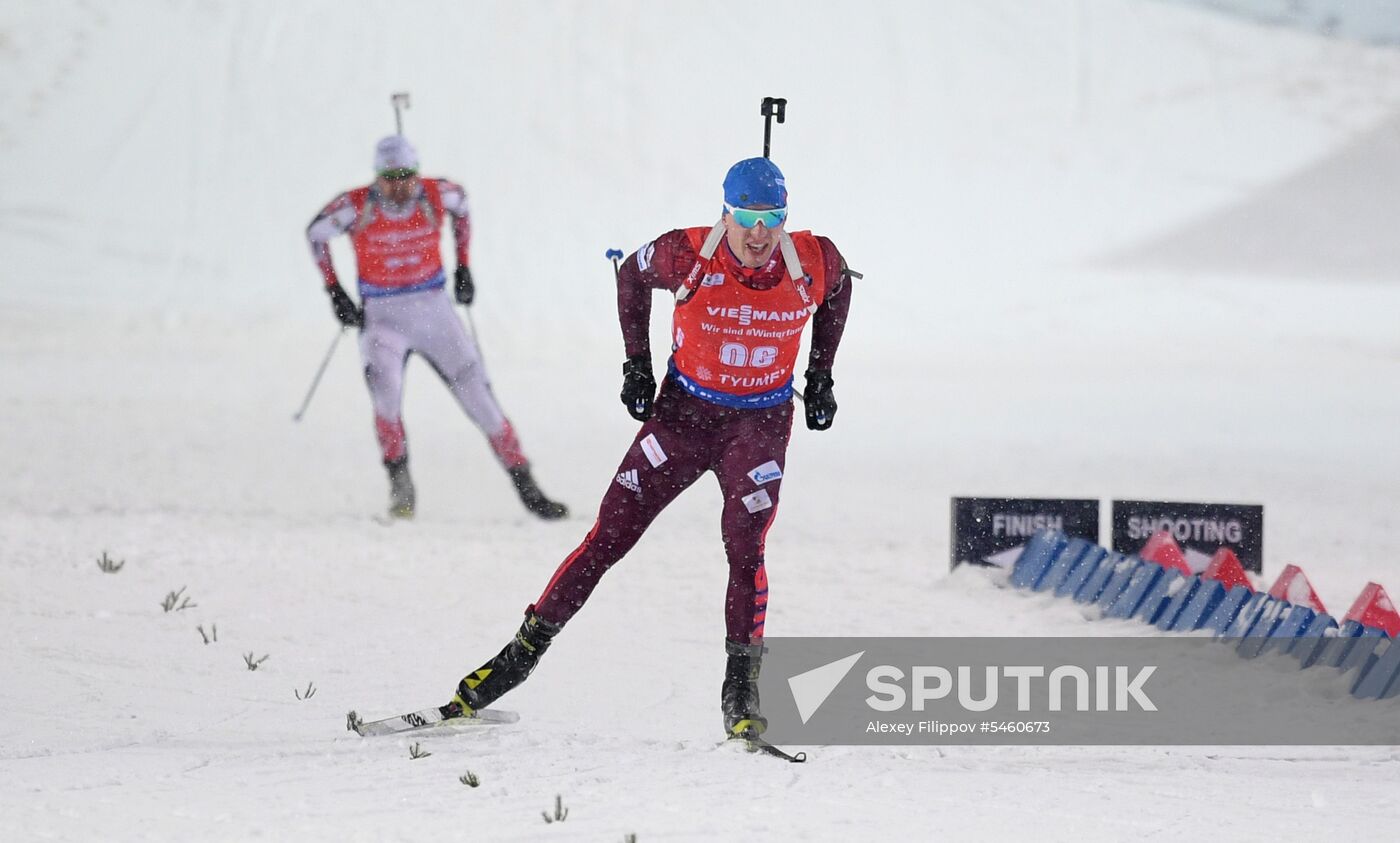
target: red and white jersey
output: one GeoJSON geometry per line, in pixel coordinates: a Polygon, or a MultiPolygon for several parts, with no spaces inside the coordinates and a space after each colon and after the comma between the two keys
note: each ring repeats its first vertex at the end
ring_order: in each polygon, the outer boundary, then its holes
{"type": "MultiPolygon", "coordinates": [[[[701,267],[699,285],[688,299],[674,308],[672,326],[673,352],[669,367],[673,379],[687,391],[709,401],[730,406],[760,408],[790,400],[792,379],[803,331],[811,315],[805,302],[822,303],[826,294],[826,274],[821,248],[815,236],[805,231],[790,234],[805,274],[801,280],[788,279],[780,254],[776,249],[769,266],[751,270],[739,263],[728,248],[721,248],[701,267]],[[754,275],[779,276],[783,280],[760,289],[753,284],[754,275]],[[795,285],[805,285],[806,298],[795,285]]],[[[685,229],[690,246],[698,255],[709,228],[685,229]]]]}
{"type": "Polygon", "coordinates": [[[710,227],[672,230],[647,243],[623,261],[618,270],[618,311],[627,357],[650,356],[649,329],[652,290],[661,289],[674,293],[688,283],[697,262],[701,262],[691,294],[675,306],[672,319],[672,357],[667,366],[671,380],[693,395],[711,403],[738,408],[764,408],[788,401],[802,332],[810,314],[802,292],[814,305],[810,366],[831,369],[843,333],[851,295],[851,280],[846,277],[844,260],[830,239],[804,231],[791,234],[804,277],[793,282],[779,249],[763,267],[745,268],[723,241],[711,259],[702,261],[699,254],[710,227]]]}
{"type": "Polygon", "coordinates": [[[444,216],[452,216],[458,266],[468,266],[470,227],[465,191],[458,185],[445,179],[423,178],[418,196],[411,202],[396,206],[386,201],[371,184],[339,195],[320,212],[307,229],[307,237],[327,285],[337,283],[327,242],[336,235],[349,234],[354,248],[360,292],[365,297],[383,296],[444,286],[446,279],[440,253],[440,231],[444,216]]]}

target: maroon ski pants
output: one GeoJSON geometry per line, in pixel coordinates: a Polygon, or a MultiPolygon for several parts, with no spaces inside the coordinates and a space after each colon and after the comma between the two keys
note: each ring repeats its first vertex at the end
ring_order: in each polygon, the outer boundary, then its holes
{"type": "Polygon", "coordinates": [[[660,389],[653,417],[643,424],[603,498],[597,520],[581,545],[562,562],[533,608],[545,620],[562,625],[583,605],[606,571],[633,547],[657,515],[674,499],[708,470],[715,473],[723,495],[721,530],[729,567],[725,609],[727,639],[750,645],[762,641],[768,595],[763,543],[776,513],[792,419],[792,402],[762,409],[732,409],[693,397],[667,379],[660,389]]]}

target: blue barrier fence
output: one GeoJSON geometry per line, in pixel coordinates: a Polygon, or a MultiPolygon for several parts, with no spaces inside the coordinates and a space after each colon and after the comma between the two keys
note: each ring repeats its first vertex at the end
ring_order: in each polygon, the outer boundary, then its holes
{"type": "Polygon", "coordinates": [[[1232,588],[1197,575],[1188,576],[1148,560],[1119,554],[1056,531],[1042,530],[1032,537],[1010,571],[1012,586],[1099,607],[1101,618],[1135,619],[1164,631],[1189,632],[1208,629],[1215,639],[1231,644],[1242,658],[1254,658],[1274,650],[1297,658],[1300,669],[1322,666],[1358,673],[1350,686],[1350,694],[1359,699],[1386,699],[1400,695],[1400,648],[1381,630],[1350,621],[1340,624],[1328,615],[1238,585],[1232,588]]]}

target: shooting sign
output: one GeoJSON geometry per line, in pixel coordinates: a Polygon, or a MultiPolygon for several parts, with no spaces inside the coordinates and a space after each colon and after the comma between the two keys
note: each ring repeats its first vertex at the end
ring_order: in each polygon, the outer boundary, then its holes
{"type": "Polygon", "coordinates": [[[1111,509],[1112,549],[1118,553],[1135,554],[1157,532],[1167,530],[1182,549],[1189,566],[1196,572],[1203,570],[1212,555],[1221,547],[1229,547],[1247,571],[1262,572],[1263,506],[1257,505],[1113,500],[1111,509]]]}

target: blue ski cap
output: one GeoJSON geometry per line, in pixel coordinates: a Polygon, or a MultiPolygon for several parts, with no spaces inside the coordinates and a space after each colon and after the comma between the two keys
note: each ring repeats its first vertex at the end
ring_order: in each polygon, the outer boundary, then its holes
{"type": "Polygon", "coordinates": [[[730,207],[750,207],[760,205],[767,205],[775,207],[787,207],[787,192],[783,175],[779,168],[769,159],[760,157],[742,160],[731,167],[724,180],[724,200],[730,207]]]}

